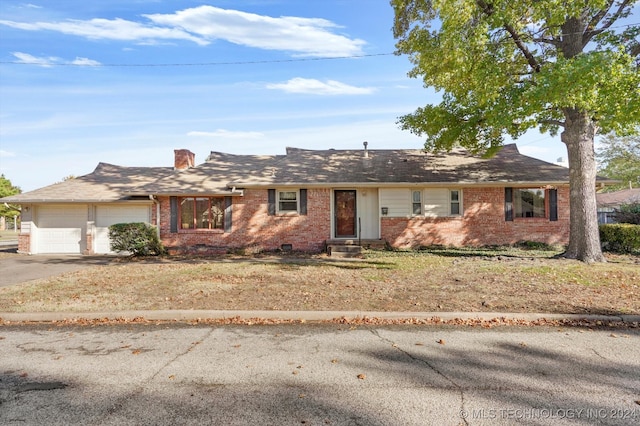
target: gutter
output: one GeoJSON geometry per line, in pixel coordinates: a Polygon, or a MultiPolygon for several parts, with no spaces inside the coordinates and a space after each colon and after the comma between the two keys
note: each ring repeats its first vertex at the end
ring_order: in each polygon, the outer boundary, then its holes
{"type": "Polygon", "coordinates": [[[243,188],[262,188],[285,187],[327,188],[354,187],[379,188],[418,187],[432,187],[437,188],[457,186],[458,187],[499,187],[512,186],[516,187],[549,186],[564,186],[569,185],[569,181],[538,181],[534,182],[530,181],[480,182],[470,182],[459,181],[455,182],[325,182],[321,183],[301,182],[281,182],[259,183],[254,184],[246,183],[242,183],[243,188]]]}

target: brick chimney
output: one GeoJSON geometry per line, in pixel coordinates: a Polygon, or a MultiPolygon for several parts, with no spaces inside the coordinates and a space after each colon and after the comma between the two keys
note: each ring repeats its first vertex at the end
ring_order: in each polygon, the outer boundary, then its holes
{"type": "Polygon", "coordinates": [[[195,154],[190,151],[191,150],[185,149],[175,149],[174,152],[175,159],[174,162],[174,169],[179,170],[184,170],[195,166],[195,154]]]}

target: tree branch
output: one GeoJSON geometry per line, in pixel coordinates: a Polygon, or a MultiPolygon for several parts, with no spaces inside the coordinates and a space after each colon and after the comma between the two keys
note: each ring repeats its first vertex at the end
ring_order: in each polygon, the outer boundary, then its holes
{"type": "Polygon", "coordinates": [[[540,72],[541,66],[527,47],[522,40],[519,35],[514,28],[510,25],[505,23],[505,28],[510,35],[514,42],[518,48],[526,58],[529,65],[535,72],[540,72]]]}
{"type": "Polygon", "coordinates": [[[633,0],[625,0],[619,3],[617,10],[613,14],[600,28],[594,29],[597,25],[607,14],[612,6],[613,6],[614,0],[609,0],[607,7],[602,9],[601,11],[592,18],[587,27],[587,31],[584,33],[582,41],[584,47],[590,42],[592,38],[610,28],[622,15],[627,7],[633,0]]]}
{"type": "Polygon", "coordinates": [[[553,125],[561,127],[563,127],[565,126],[565,122],[560,120],[548,119],[544,120],[541,120],[540,123],[544,124],[553,125]]]}
{"type": "MultiPolygon", "coordinates": [[[[540,72],[540,65],[527,47],[522,40],[520,36],[515,29],[509,24],[505,22],[504,27],[509,34],[516,45],[521,52],[525,57],[530,67],[536,72],[540,72]]],[[[487,3],[483,0],[477,0],[477,5],[481,8],[482,12],[489,16],[493,15],[493,6],[487,3]]]]}
{"type": "Polygon", "coordinates": [[[561,45],[561,41],[557,39],[553,38],[550,39],[546,38],[533,38],[532,41],[538,43],[544,43],[552,45],[556,47],[558,47],[561,45]]]}

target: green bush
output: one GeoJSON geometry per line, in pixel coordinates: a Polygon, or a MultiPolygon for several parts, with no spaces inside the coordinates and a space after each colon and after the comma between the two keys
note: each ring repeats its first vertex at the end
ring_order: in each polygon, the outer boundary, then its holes
{"type": "Polygon", "coordinates": [[[120,223],[109,226],[109,230],[110,246],[112,251],[119,252],[128,252],[135,256],[144,256],[161,255],[166,252],[160,241],[155,227],[145,223],[120,223]]]}
{"type": "Polygon", "coordinates": [[[635,203],[623,204],[615,211],[614,216],[617,223],[626,223],[640,225],[640,203],[635,203]]]}
{"type": "Polygon", "coordinates": [[[630,253],[640,253],[640,225],[628,224],[604,224],[599,226],[601,243],[604,250],[615,252],[630,253]]]}

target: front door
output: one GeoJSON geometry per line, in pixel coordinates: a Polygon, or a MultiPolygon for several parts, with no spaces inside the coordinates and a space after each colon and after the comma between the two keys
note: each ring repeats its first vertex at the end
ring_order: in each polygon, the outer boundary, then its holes
{"type": "Polygon", "coordinates": [[[356,218],[356,190],[335,190],[334,193],[335,219],[335,237],[338,238],[357,237],[356,218]]]}

